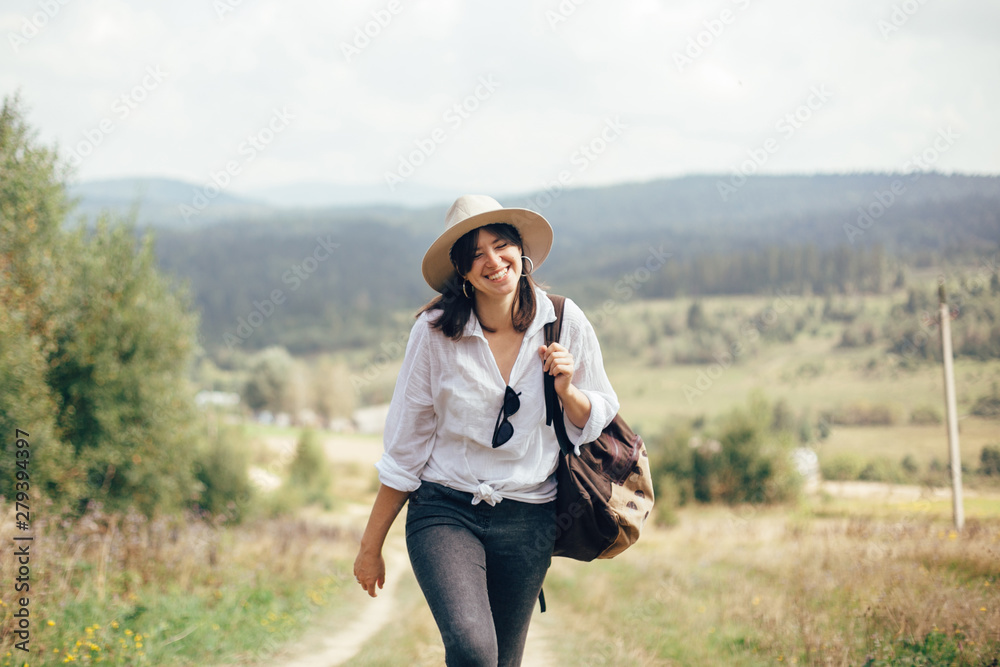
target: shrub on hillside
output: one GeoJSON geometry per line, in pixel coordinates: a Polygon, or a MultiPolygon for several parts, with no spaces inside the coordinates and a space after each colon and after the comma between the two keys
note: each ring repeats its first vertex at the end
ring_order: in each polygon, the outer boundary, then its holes
{"type": "Polygon", "coordinates": [[[823,479],[837,481],[850,481],[857,480],[865,465],[859,456],[843,453],[827,458],[822,458],[820,464],[820,468],[823,479]]]}
{"type": "Polygon", "coordinates": [[[844,406],[823,413],[822,418],[831,424],[849,426],[891,426],[898,422],[897,409],[893,406],[885,404],[871,404],[863,401],[844,406]]]}
{"type": "Polygon", "coordinates": [[[298,440],[295,457],[290,464],[284,490],[300,500],[302,504],[318,504],[327,509],[332,508],[332,499],[330,495],[332,480],[331,467],[316,432],[311,429],[305,429],[298,440]]]}
{"type": "Polygon", "coordinates": [[[988,445],[983,448],[980,455],[980,464],[979,473],[986,476],[1000,476],[1000,445],[988,445]]]}
{"type": "Polygon", "coordinates": [[[912,410],[910,417],[910,423],[916,425],[936,425],[942,423],[942,417],[940,412],[932,406],[920,406],[912,410]]]}
{"type": "Polygon", "coordinates": [[[655,443],[651,450],[655,478],[666,499],[674,497],[679,505],[694,500],[707,503],[720,502],[729,504],[752,503],[777,503],[791,500],[797,495],[801,482],[791,460],[794,435],[787,430],[777,431],[773,428],[775,411],[762,396],[753,397],[746,409],[737,409],[727,415],[714,427],[701,434],[692,434],[691,429],[680,429],[665,436],[655,443]]]}
{"type": "Polygon", "coordinates": [[[13,496],[14,427],[31,433],[31,488],[59,503],[59,509],[81,510],[93,500],[111,511],[135,506],[147,514],[180,511],[198,495],[193,466],[200,422],[186,374],[196,345],[197,320],[187,296],[159,271],[149,234],[139,243],[133,227],[101,218],[94,227],[66,230],[64,224],[69,205],[65,184],[66,172],[55,151],[37,144],[15,97],[0,108],[0,312],[0,425],[9,436],[0,440],[0,495],[13,496]]]}
{"type": "Polygon", "coordinates": [[[911,478],[905,471],[901,464],[894,461],[886,457],[877,457],[867,462],[858,474],[857,479],[863,481],[881,482],[895,484],[900,484],[910,482],[911,478]]]}
{"type": "Polygon", "coordinates": [[[195,459],[195,474],[202,487],[197,505],[199,509],[212,515],[222,517],[231,522],[238,522],[245,516],[252,497],[252,487],[248,476],[249,458],[247,450],[241,437],[241,431],[235,427],[221,424],[216,427],[214,435],[206,438],[206,442],[195,459]]]}
{"type": "Polygon", "coordinates": [[[971,410],[972,414],[983,417],[992,418],[1000,417],[1000,394],[997,383],[993,383],[992,394],[980,396],[976,401],[971,410]]]}
{"type": "Polygon", "coordinates": [[[838,347],[843,348],[854,348],[872,345],[877,340],[877,332],[874,324],[865,320],[864,322],[856,322],[844,327],[838,347]]]}

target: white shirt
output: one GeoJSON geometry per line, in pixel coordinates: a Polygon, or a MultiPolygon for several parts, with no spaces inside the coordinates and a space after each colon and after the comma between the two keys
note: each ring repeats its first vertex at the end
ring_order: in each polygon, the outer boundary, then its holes
{"type": "MultiPolygon", "coordinates": [[[[544,325],[555,320],[554,306],[544,291],[536,288],[536,315],[525,334],[510,375],[510,387],[519,394],[520,408],[509,418],[514,434],[506,444],[493,449],[491,442],[506,386],[477,318],[473,313],[457,343],[429,325],[441,311],[422,312],[412,329],[387,416],[384,435],[384,454],[376,464],[382,484],[401,491],[413,492],[426,480],[473,494],[472,505],[484,501],[493,505],[505,498],[531,503],[545,503],[555,498],[559,445],[554,429],[546,424],[543,372],[538,347],[544,345],[544,325]]],[[[559,342],[573,354],[575,368],[572,383],[585,393],[591,402],[590,418],[582,430],[563,417],[568,434],[575,447],[595,439],[620,410],[618,400],[604,370],[600,347],[591,324],[577,305],[567,298],[559,342]]]]}

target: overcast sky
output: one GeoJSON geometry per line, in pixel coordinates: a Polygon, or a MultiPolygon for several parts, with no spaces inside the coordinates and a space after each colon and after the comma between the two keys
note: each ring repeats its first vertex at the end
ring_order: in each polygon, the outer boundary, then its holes
{"type": "Polygon", "coordinates": [[[1000,4],[994,0],[845,0],[821,3],[786,0],[653,1],[615,2],[597,0],[366,2],[231,0],[4,0],[0,14],[0,95],[20,93],[43,140],[74,156],[79,180],[132,176],[164,176],[202,183],[230,167],[233,193],[300,181],[392,188],[423,186],[461,192],[501,193],[538,190],[560,178],[570,186],[606,184],[696,173],[898,171],[923,154],[927,167],[947,172],[1000,174],[1000,4]]]}

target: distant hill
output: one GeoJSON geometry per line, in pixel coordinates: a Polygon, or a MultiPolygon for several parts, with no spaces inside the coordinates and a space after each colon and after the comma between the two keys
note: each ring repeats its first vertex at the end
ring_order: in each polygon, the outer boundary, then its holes
{"type": "Polygon", "coordinates": [[[142,226],[195,228],[229,220],[266,217],[274,214],[275,208],[261,201],[235,195],[223,190],[206,189],[205,184],[197,185],[177,180],[161,178],[137,178],[89,181],[71,185],[68,193],[79,201],[70,221],[81,215],[92,221],[103,211],[108,210],[121,215],[128,215],[135,207],[137,215],[137,223],[142,226]]]}
{"type": "Polygon", "coordinates": [[[255,196],[275,207],[305,209],[375,206],[380,207],[423,207],[448,203],[454,199],[454,193],[442,189],[422,187],[409,183],[403,183],[392,193],[385,184],[358,185],[343,185],[326,182],[302,182],[262,188],[255,190],[255,196]]]}
{"type": "MultiPolygon", "coordinates": [[[[843,225],[856,224],[863,211],[872,210],[874,230],[853,237],[853,243],[876,236],[888,246],[912,247],[921,241],[899,236],[896,221],[934,215],[943,224],[957,204],[964,208],[960,226],[976,228],[967,207],[991,206],[1000,200],[1000,177],[930,174],[872,174],[752,177],[737,189],[729,176],[702,175],[594,188],[581,188],[498,197],[504,206],[524,206],[542,212],[556,228],[564,227],[575,235],[603,234],[610,229],[632,236],[654,230],[682,236],[724,235],[742,242],[771,244],[776,240],[825,244],[852,241],[843,225]]],[[[448,193],[433,189],[414,189],[406,206],[389,203],[385,187],[357,187],[318,183],[301,183],[259,189],[253,198],[236,195],[227,190],[205,197],[205,187],[176,180],[151,178],[85,182],[71,187],[70,194],[79,198],[77,212],[92,216],[105,207],[125,214],[138,202],[140,226],[197,228],[222,222],[340,222],[368,218],[404,227],[418,234],[434,234],[440,227],[448,204],[462,192],[448,193]]],[[[981,231],[989,235],[990,215],[986,214],[981,231]]],[[[941,238],[931,238],[930,247],[939,247],[941,238]]]]}
{"type": "MultiPolygon", "coordinates": [[[[729,293],[763,293],[779,289],[833,294],[884,290],[905,280],[905,267],[933,267],[992,255],[1000,249],[1000,178],[991,176],[859,174],[757,177],[723,199],[718,186],[729,177],[696,176],[639,183],[501,198],[505,206],[526,205],[541,211],[555,228],[556,244],[538,278],[583,304],[601,304],[604,300],[729,293]],[[650,260],[668,253],[668,261],[650,260]],[[629,276],[642,279],[628,286],[629,276]]],[[[155,231],[161,266],[188,284],[201,314],[205,347],[217,349],[254,310],[270,310],[264,301],[277,289],[287,298],[238,345],[250,348],[282,343],[297,353],[362,345],[399,327],[391,312],[416,308],[434,295],[419,275],[423,252],[442,227],[447,203],[420,208],[367,206],[315,209],[280,209],[219,197],[213,215],[247,206],[254,212],[192,226],[160,226],[155,231]],[[337,244],[325,260],[314,265],[304,261],[323,244],[337,244]],[[314,269],[303,279],[293,278],[303,266],[314,269]]]]}
{"type": "Polygon", "coordinates": [[[69,186],[70,195],[78,200],[76,214],[93,221],[102,211],[108,210],[123,216],[130,215],[135,207],[139,225],[161,228],[191,228],[240,219],[264,219],[282,217],[288,214],[307,216],[331,209],[373,209],[398,208],[403,210],[438,205],[448,205],[453,197],[452,192],[405,183],[391,193],[385,185],[348,186],[322,182],[304,182],[255,189],[252,197],[239,194],[233,186],[217,191],[213,186],[163,178],[130,178],[87,181],[69,186]]]}

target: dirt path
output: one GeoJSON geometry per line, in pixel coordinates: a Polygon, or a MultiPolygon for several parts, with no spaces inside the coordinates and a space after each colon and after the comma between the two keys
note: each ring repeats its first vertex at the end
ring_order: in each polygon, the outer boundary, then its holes
{"type": "MultiPolygon", "coordinates": [[[[374,641],[384,627],[398,616],[398,599],[395,593],[402,577],[412,577],[404,546],[396,544],[391,547],[387,544],[387,569],[386,586],[373,601],[358,588],[357,592],[359,612],[350,623],[337,629],[314,627],[285,652],[280,653],[272,658],[271,664],[280,664],[284,667],[333,667],[344,664],[356,656],[368,642],[374,641]]],[[[323,439],[324,448],[330,460],[336,463],[373,464],[382,454],[382,445],[377,439],[344,435],[326,435],[323,439]]],[[[559,663],[550,652],[548,639],[550,619],[540,616],[536,611],[529,632],[522,667],[556,667],[559,663]]],[[[370,507],[351,504],[338,517],[326,517],[346,526],[364,526],[370,507]]],[[[294,451],[295,440],[289,437],[267,437],[267,444],[278,453],[294,451]]]]}
{"type": "Polygon", "coordinates": [[[358,589],[358,595],[366,598],[359,603],[360,612],[351,622],[331,634],[325,635],[316,628],[298,642],[298,647],[286,657],[282,656],[275,657],[283,667],[333,667],[344,663],[351,659],[393,619],[397,608],[396,591],[400,578],[409,572],[404,556],[396,553],[387,564],[386,584],[375,599],[368,599],[367,595],[358,589]]]}
{"type": "Polygon", "coordinates": [[[548,638],[549,631],[546,623],[542,622],[537,612],[530,626],[522,663],[522,667],[558,667],[559,663],[550,651],[548,638]]]}
{"type": "MultiPolygon", "coordinates": [[[[821,485],[822,490],[834,496],[849,498],[865,498],[904,502],[931,499],[950,498],[952,494],[951,488],[893,484],[878,482],[850,481],[824,481],[821,485]]],[[[966,497],[977,497],[982,495],[975,490],[965,489],[962,494],[966,497]]]]}

